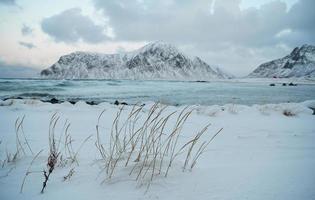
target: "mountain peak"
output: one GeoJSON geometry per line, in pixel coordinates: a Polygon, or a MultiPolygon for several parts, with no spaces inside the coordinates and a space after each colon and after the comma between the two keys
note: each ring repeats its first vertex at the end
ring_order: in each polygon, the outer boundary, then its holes
{"type": "Polygon", "coordinates": [[[305,45],[302,45],[300,49],[306,49],[310,50],[311,49],[315,49],[315,46],[313,45],[307,44],[303,44],[305,45]]]}
{"type": "Polygon", "coordinates": [[[155,42],[151,42],[146,45],[143,47],[141,48],[165,48],[163,49],[168,48],[175,48],[175,49],[177,48],[173,45],[169,43],[167,43],[163,41],[153,41],[155,42]]]}
{"type": "Polygon", "coordinates": [[[291,53],[291,54],[296,55],[298,52],[298,54],[303,53],[309,52],[310,53],[315,51],[315,46],[313,45],[303,44],[305,45],[303,45],[300,47],[295,47],[291,53]]]}
{"type": "Polygon", "coordinates": [[[172,44],[166,43],[162,41],[157,41],[148,44],[139,49],[140,52],[154,52],[152,53],[159,52],[166,52],[179,53],[179,50],[174,46],[172,44]]]}

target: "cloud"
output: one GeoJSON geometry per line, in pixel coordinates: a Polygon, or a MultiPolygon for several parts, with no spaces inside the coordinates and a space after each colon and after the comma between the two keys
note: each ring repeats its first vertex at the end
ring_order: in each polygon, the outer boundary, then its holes
{"type": "Polygon", "coordinates": [[[105,16],[109,17],[110,23],[118,39],[129,40],[163,40],[181,43],[195,43],[204,44],[205,42],[213,45],[219,43],[235,43],[251,45],[262,45],[269,41],[276,32],[282,29],[279,22],[286,11],[286,3],[277,2],[259,9],[252,9],[241,11],[239,7],[240,1],[236,0],[224,0],[216,1],[213,6],[213,13],[211,14],[211,6],[212,2],[203,0],[196,3],[193,1],[182,1],[178,0],[170,1],[142,1],[132,2],[127,0],[113,1],[107,1],[95,0],[95,7],[101,9],[105,16]],[[276,13],[272,12],[277,9],[276,13]]]}
{"type": "MultiPolygon", "coordinates": [[[[281,57],[288,53],[286,50],[306,43],[315,44],[315,39],[314,34],[315,14],[314,9],[315,5],[315,1],[311,0],[300,0],[289,8],[285,2],[278,0],[270,1],[257,7],[240,8],[241,0],[201,0],[197,2],[188,0],[163,0],[159,1],[143,0],[134,1],[124,0],[110,1],[94,0],[94,7],[104,15],[109,21],[109,26],[111,26],[115,35],[116,40],[133,41],[152,41],[161,40],[172,43],[180,47],[190,46],[189,52],[198,55],[203,54],[202,58],[208,62],[231,67],[247,69],[252,68],[277,56],[281,57]],[[233,64],[228,60],[238,61],[242,61],[241,64],[237,63],[233,64]],[[234,53],[234,55],[230,55],[226,53],[234,53]],[[275,53],[271,55],[268,51],[275,53]],[[277,49],[276,52],[271,49],[277,49]]],[[[237,71],[236,68],[230,71],[237,71]]]]}
{"type": "Polygon", "coordinates": [[[17,64],[9,64],[5,62],[0,59],[0,78],[30,78],[37,77],[39,73],[39,70],[34,69],[28,66],[21,65],[17,64]]]}
{"type": "Polygon", "coordinates": [[[313,0],[300,0],[300,1],[293,5],[288,14],[290,22],[292,22],[290,24],[293,29],[309,31],[315,32],[315,25],[314,27],[315,21],[315,14],[314,10],[315,6],[315,1],[313,0]]]}
{"type": "Polygon", "coordinates": [[[33,33],[33,29],[30,27],[24,24],[23,25],[22,29],[21,27],[21,32],[23,36],[27,36],[32,34],[33,33]]]}
{"type": "Polygon", "coordinates": [[[53,38],[56,42],[75,43],[81,40],[88,43],[96,43],[101,42],[107,39],[107,36],[103,32],[105,31],[105,27],[96,24],[87,16],[82,15],[81,9],[77,8],[71,8],[73,9],[66,10],[58,14],[44,19],[41,23],[41,27],[43,31],[53,38]]]}
{"type": "Polygon", "coordinates": [[[291,9],[290,9],[288,13],[288,17],[289,27],[291,31],[289,35],[288,33],[284,38],[288,43],[292,43],[292,45],[296,45],[301,42],[302,39],[303,43],[308,43],[315,44],[315,25],[314,27],[315,21],[315,14],[314,10],[315,6],[315,1],[311,0],[300,0],[300,1],[293,5],[291,9]]]}
{"type": "Polygon", "coordinates": [[[24,42],[22,41],[17,42],[20,43],[18,44],[29,49],[32,49],[36,47],[33,43],[24,42]]]}
{"type": "MultiPolygon", "coordinates": [[[[259,47],[273,45],[282,42],[280,37],[274,37],[280,32],[286,29],[290,29],[307,34],[313,33],[315,21],[314,13],[315,1],[311,0],[301,0],[292,7],[289,12],[286,3],[279,1],[273,1],[265,4],[257,8],[240,9],[241,0],[221,0],[213,1],[209,0],[193,1],[170,0],[154,1],[145,0],[136,2],[127,0],[111,1],[94,0],[95,8],[101,10],[105,16],[109,18],[110,24],[113,29],[117,39],[126,40],[145,40],[149,41],[156,40],[163,40],[175,43],[195,43],[207,49],[217,48],[218,46],[225,47],[228,45],[238,45],[250,47],[259,47]]],[[[303,43],[304,38],[300,38],[300,42],[303,43]]]]}
{"type": "Polygon", "coordinates": [[[0,0],[0,4],[9,5],[16,5],[16,1],[14,0],[0,0]]]}

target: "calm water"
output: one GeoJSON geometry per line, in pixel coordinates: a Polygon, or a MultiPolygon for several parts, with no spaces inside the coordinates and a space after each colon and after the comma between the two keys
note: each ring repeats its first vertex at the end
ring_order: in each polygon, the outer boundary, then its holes
{"type": "Polygon", "coordinates": [[[75,101],[79,100],[101,102],[114,102],[115,100],[124,101],[128,103],[151,101],[159,101],[168,104],[176,105],[191,104],[211,105],[216,104],[221,105],[229,103],[244,104],[246,105],[272,103],[293,102],[299,102],[307,100],[315,99],[315,85],[306,85],[300,84],[296,87],[292,86],[284,86],[278,85],[270,88],[269,83],[246,83],[224,82],[193,82],[171,81],[146,81],[124,80],[46,80],[24,79],[0,79],[0,99],[23,97],[21,98],[29,98],[47,100],[54,98],[65,101],[70,100],[75,101]]]}

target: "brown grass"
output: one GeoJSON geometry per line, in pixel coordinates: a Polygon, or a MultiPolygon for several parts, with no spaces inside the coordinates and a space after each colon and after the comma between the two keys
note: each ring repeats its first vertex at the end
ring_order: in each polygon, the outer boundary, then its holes
{"type": "Polygon", "coordinates": [[[162,176],[167,177],[174,162],[179,158],[182,153],[187,152],[183,165],[183,171],[189,165],[190,171],[195,166],[199,158],[205,151],[207,147],[222,130],[221,129],[213,136],[208,140],[201,142],[200,141],[205,132],[209,129],[210,123],[203,128],[191,139],[179,146],[179,140],[183,128],[194,109],[187,106],[179,112],[166,113],[167,106],[156,103],[148,110],[147,114],[143,114],[143,106],[134,105],[127,115],[123,115],[125,109],[124,106],[120,107],[113,121],[109,137],[109,142],[107,146],[101,143],[100,119],[104,115],[105,111],[100,113],[96,127],[97,139],[95,143],[104,164],[102,171],[106,173],[106,177],[103,182],[111,180],[114,176],[116,171],[123,167],[129,170],[129,176],[133,176],[140,186],[145,184],[148,189],[155,177],[162,176]],[[171,120],[177,114],[176,120],[171,129],[171,120]]]}

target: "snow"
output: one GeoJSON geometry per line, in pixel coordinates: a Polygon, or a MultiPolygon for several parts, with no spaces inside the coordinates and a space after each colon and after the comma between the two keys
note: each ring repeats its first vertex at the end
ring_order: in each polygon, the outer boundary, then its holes
{"type": "MultiPolygon", "coordinates": [[[[210,126],[204,137],[209,138],[223,127],[222,131],[209,146],[192,171],[182,172],[181,166],[185,160],[181,157],[176,161],[167,178],[163,177],[156,178],[147,192],[145,187],[140,187],[133,176],[126,175],[126,168],[121,166],[112,180],[102,183],[106,176],[101,170],[100,156],[95,146],[96,136],[95,127],[100,113],[105,110],[104,115],[101,120],[102,130],[101,139],[105,142],[111,129],[112,122],[120,106],[107,103],[91,106],[82,101],[73,105],[69,103],[56,104],[44,103],[34,100],[16,100],[0,101],[0,160],[4,160],[6,156],[6,151],[13,153],[15,149],[15,138],[14,125],[16,118],[25,115],[24,126],[24,132],[34,152],[44,149],[32,166],[32,171],[42,171],[46,166],[48,147],[48,134],[49,120],[56,111],[60,117],[60,122],[56,130],[57,136],[61,130],[66,118],[71,124],[69,131],[73,138],[74,149],[77,149],[85,138],[92,134],[92,138],[88,140],[78,154],[79,165],[76,164],[56,167],[51,176],[44,194],[40,194],[43,178],[42,173],[33,173],[28,176],[22,194],[20,194],[20,187],[26,171],[33,157],[30,153],[21,157],[14,163],[9,163],[0,168],[0,199],[94,199],[200,199],[276,199],[315,199],[315,176],[313,172],[315,167],[315,127],[313,111],[307,106],[313,106],[315,101],[308,101],[300,103],[291,103],[271,104],[247,106],[234,104],[206,106],[191,106],[195,109],[183,128],[183,133],[179,140],[179,144],[190,138],[202,127],[211,122],[210,126]],[[68,174],[73,167],[75,172],[69,180],[63,181],[63,177],[68,174]],[[285,111],[289,111],[293,116],[284,115],[285,111]]],[[[180,107],[168,106],[165,113],[182,110],[184,106],[180,107]]],[[[147,114],[154,102],[146,102],[142,115],[147,114]]],[[[132,106],[124,106],[123,118],[132,108],[132,106]]]]}
{"type": "Polygon", "coordinates": [[[58,62],[57,62],[49,68],[42,71],[41,74],[43,78],[62,79],[120,79],[153,80],[210,80],[214,78],[226,78],[231,76],[220,70],[214,70],[206,63],[196,56],[193,60],[185,55],[172,45],[162,42],[153,42],[135,51],[126,53],[116,54],[107,54],[84,52],[75,52],[68,55],[61,56],[58,62]]]}

